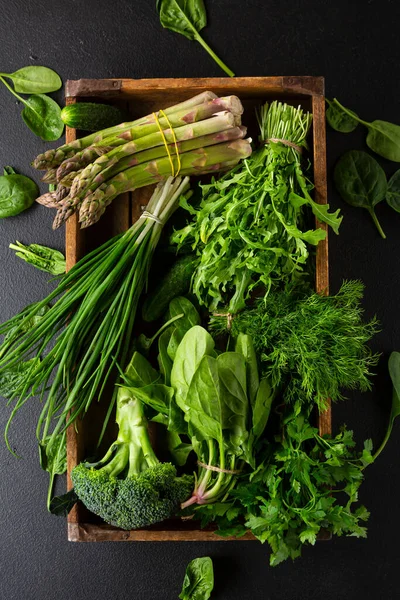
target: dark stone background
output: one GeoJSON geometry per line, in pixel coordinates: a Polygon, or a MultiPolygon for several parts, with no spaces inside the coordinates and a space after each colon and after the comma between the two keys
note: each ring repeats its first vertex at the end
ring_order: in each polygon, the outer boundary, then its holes
{"type": "MultiPolygon", "coordinates": [[[[208,553],[214,559],[216,580],[215,600],[289,600],[393,599],[398,597],[399,546],[399,422],[383,456],[369,469],[359,497],[371,511],[368,541],[345,537],[306,548],[302,559],[270,569],[267,548],[255,542],[188,543],[74,544],[67,542],[65,521],[47,514],[45,506],[47,475],[39,469],[34,429],[39,407],[33,403],[20,412],[11,431],[12,443],[23,459],[17,460],[0,444],[0,598],[6,600],[63,599],[94,600],[176,600],[188,560],[208,553]]],[[[400,123],[398,92],[398,23],[400,11],[395,0],[344,1],[208,0],[209,25],[204,33],[208,42],[239,75],[325,75],[327,96],[336,96],[368,120],[380,118],[400,123]]],[[[11,72],[26,64],[42,64],[55,68],[65,80],[69,78],[222,76],[221,72],[199,45],[160,27],[152,0],[52,0],[2,0],[0,24],[0,71],[11,72]]],[[[383,331],[374,339],[373,348],[383,353],[373,393],[351,395],[345,403],[334,408],[335,426],[343,422],[354,428],[359,441],[371,436],[378,443],[383,434],[390,407],[390,382],[385,368],[390,350],[400,347],[400,322],[398,317],[400,216],[383,204],[376,209],[388,239],[382,241],[366,213],[344,205],[331,187],[330,204],[343,210],[344,219],[339,236],[330,235],[331,289],[335,293],[343,278],[359,278],[366,283],[365,306],[366,316],[379,315],[383,331]]],[[[32,301],[43,297],[49,291],[48,277],[16,258],[8,248],[10,241],[37,242],[63,248],[64,232],[51,232],[52,211],[36,206],[21,216],[0,221],[0,318],[1,322],[32,301]]],[[[28,175],[36,176],[28,164],[46,146],[29,132],[18,115],[21,108],[2,86],[0,90],[0,166],[8,164],[28,175]]],[[[330,174],[337,157],[348,148],[365,148],[365,129],[346,136],[328,131],[328,161],[330,174]]],[[[0,413],[0,431],[4,426],[9,412],[3,404],[0,413]]],[[[390,176],[397,168],[395,164],[379,160],[390,176]]]]}

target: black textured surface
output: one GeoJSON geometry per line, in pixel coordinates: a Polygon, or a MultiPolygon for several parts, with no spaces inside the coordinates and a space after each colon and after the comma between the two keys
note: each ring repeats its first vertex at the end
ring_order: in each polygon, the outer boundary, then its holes
{"type": "MultiPolygon", "coordinates": [[[[270,569],[267,548],[255,542],[213,543],[165,543],[73,544],[67,542],[65,521],[48,515],[45,506],[47,475],[39,469],[33,426],[40,408],[33,403],[20,413],[11,431],[12,443],[24,460],[16,460],[0,442],[0,600],[68,599],[89,600],[175,600],[179,593],[186,563],[194,557],[209,554],[214,559],[216,579],[215,600],[337,600],[352,598],[391,600],[398,597],[400,519],[397,514],[400,485],[399,422],[384,454],[367,472],[360,496],[371,512],[368,541],[346,538],[321,543],[304,551],[303,559],[270,569]]],[[[208,0],[209,25],[205,33],[206,40],[238,75],[325,75],[327,96],[336,96],[368,120],[379,118],[400,122],[398,107],[398,39],[399,4],[393,0],[344,1],[208,0]]],[[[160,27],[153,0],[52,0],[3,0],[0,24],[0,70],[8,73],[26,64],[42,64],[55,68],[63,78],[219,76],[223,74],[199,46],[160,27]]],[[[389,414],[390,384],[385,368],[389,351],[400,348],[400,321],[398,316],[400,216],[383,205],[376,209],[388,239],[381,240],[367,214],[343,204],[330,186],[330,204],[342,208],[344,216],[340,236],[330,235],[331,288],[334,293],[343,278],[361,278],[366,284],[365,307],[367,316],[378,313],[383,331],[375,338],[374,349],[384,353],[372,394],[354,395],[344,404],[334,408],[335,425],[344,421],[356,430],[357,440],[372,437],[379,442],[389,414]]],[[[63,231],[51,231],[52,212],[37,206],[20,216],[0,221],[0,318],[1,322],[29,303],[47,294],[49,277],[14,257],[8,246],[10,241],[37,242],[63,249],[63,231]]],[[[20,108],[4,88],[0,88],[0,166],[9,164],[27,175],[34,175],[28,163],[45,145],[28,131],[19,116],[20,108]]],[[[348,148],[364,148],[365,129],[346,136],[328,131],[328,161],[330,174],[336,158],[348,148]]],[[[0,411],[0,431],[6,422],[8,411],[3,404],[0,411]]],[[[397,165],[381,160],[388,174],[396,171],[397,165]]]]}

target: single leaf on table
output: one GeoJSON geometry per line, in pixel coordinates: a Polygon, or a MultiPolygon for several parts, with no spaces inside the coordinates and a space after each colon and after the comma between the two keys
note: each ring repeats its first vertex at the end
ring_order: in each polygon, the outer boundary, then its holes
{"type": "Polygon", "coordinates": [[[61,88],[62,82],[58,74],[50,68],[41,66],[26,66],[10,74],[4,73],[0,73],[0,76],[2,76],[12,80],[16,92],[21,93],[30,94],[47,93],[55,91],[61,88]]]}
{"type": "Polygon", "coordinates": [[[183,583],[183,587],[180,595],[179,596],[180,600],[209,600],[214,587],[214,579],[213,564],[210,557],[203,557],[192,560],[187,567],[183,583]]]}
{"type": "Polygon", "coordinates": [[[387,191],[387,183],[385,173],[376,160],[367,153],[362,151],[353,150],[346,153],[341,157],[336,165],[334,172],[334,181],[337,189],[343,199],[352,206],[366,209],[370,214],[381,236],[385,239],[385,235],[375,214],[375,206],[385,198],[387,191]]]}
{"type": "Polygon", "coordinates": [[[387,191],[386,196],[386,200],[389,206],[395,210],[396,212],[400,212],[400,170],[396,171],[390,179],[388,183],[387,191]]]}
{"type": "Polygon", "coordinates": [[[353,112],[341,105],[337,99],[334,99],[334,105],[349,117],[356,120],[360,123],[367,127],[368,131],[366,142],[369,148],[381,156],[395,162],[400,162],[400,126],[383,120],[375,120],[371,122],[367,122],[361,119],[353,112]]]}
{"type": "Polygon", "coordinates": [[[66,263],[64,255],[60,252],[54,249],[38,244],[31,244],[27,246],[18,241],[14,244],[9,244],[9,248],[10,248],[16,251],[16,256],[39,269],[54,275],[59,275],[65,273],[66,269],[66,263]]]}
{"type": "Polygon", "coordinates": [[[339,132],[346,133],[353,132],[358,125],[358,118],[356,114],[351,111],[346,112],[340,107],[335,99],[332,101],[325,99],[328,104],[328,108],[326,112],[326,118],[330,126],[335,130],[339,132]]]}
{"type": "Polygon", "coordinates": [[[47,500],[47,507],[49,511],[51,502],[54,483],[56,475],[60,475],[66,472],[67,466],[66,441],[66,431],[61,434],[57,435],[53,442],[50,442],[52,436],[47,436],[39,445],[40,464],[43,470],[47,471],[50,475],[47,500]]]}
{"type": "Polygon", "coordinates": [[[190,40],[194,40],[200,43],[215,61],[229,76],[233,77],[234,73],[229,69],[207,44],[201,36],[199,32],[206,26],[207,22],[206,10],[203,0],[156,0],[156,7],[159,14],[161,25],[165,28],[169,29],[186,37],[190,40]]]}
{"type": "Polygon", "coordinates": [[[61,118],[61,110],[59,106],[54,100],[47,96],[42,94],[38,94],[29,97],[24,103],[25,107],[22,112],[22,117],[27,126],[39,137],[45,141],[53,141],[60,138],[64,129],[64,124],[61,118]]]}
{"type": "Polygon", "coordinates": [[[39,190],[37,186],[32,180],[25,176],[17,174],[11,167],[6,167],[4,175],[0,176],[0,218],[4,218],[17,215],[27,209],[32,205],[39,194],[39,190]]]}
{"type": "Polygon", "coordinates": [[[53,497],[50,502],[50,506],[49,509],[50,513],[56,516],[66,517],[69,513],[78,500],[78,498],[73,488],[65,494],[59,496],[53,497]]]}
{"type": "Polygon", "coordinates": [[[386,445],[390,437],[395,419],[400,415],[400,352],[393,351],[389,357],[388,368],[393,387],[392,400],[391,412],[390,414],[388,427],[383,442],[373,456],[374,461],[378,457],[386,445]]]}

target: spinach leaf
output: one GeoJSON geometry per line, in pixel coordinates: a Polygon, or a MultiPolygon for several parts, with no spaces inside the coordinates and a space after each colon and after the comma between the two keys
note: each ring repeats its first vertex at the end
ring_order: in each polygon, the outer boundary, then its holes
{"type": "Polygon", "coordinates": [[[11,167],[5,167],[4,175],[0,176],[0,218],[4,218],[17,215],[27,209],[32,205],[39,194],[39,190],[37,186],[32,180],[25,176],[17,174],[11,167]]]}
{"type": "Polygon", "coordinates": [[[175,400],[178,406],[185,412],[187,411],[186,398],[190,384],[195,372],[204,356],[209,356],[214,354],[214,341],[211,335],[203,328],[199,326],[195,326],[186,333],[178,347],[172,369],[171,376],[171,385],[175,391],[175,400]]]}
{"type": "Polygon", "coordinates": [[[246,373],[246,363],[243,355],[236,352],[226,352],[217,356],[217,362],[221,403],[222,421],[222,426],[224,430],[224,440],[227,447],[231,453],[246,460],[246,461],[252,463],[247,444],[249,437],[247,427],[249,408],[249,401],[247,396],[246,373]]]}
{"type": "Polygon", "coordinates": [[[342,198],[350,205],[357,207],[365,208],[370,214],[382,238],[386,237],[375,214],[375,206],[385,198],[387,190],[387,183],[385,173],[376,160],[365,152],[353,150],[346,153],[339,159],[334,171],[334,182],[342,198]]]}
{"type": "Polygon", "coordinates": [[[395,419],[400,415],[400,352],[393,351],[389,357],[388,368],[393,387],[392,400],[391,412],[390,414],[388,427],[383,441],[373,457],[374,461],[378,457],[386,445],[390,437],[395,419]]]}
{"type": "Polygon", "coordinates": [[[16,92],[28,94],[47,93],[55,91],[61,88],[62,82],[59,76],[56,72],[49,68],[41,66],[26,66],[10,74],[4,73],[0,73],[0,76],[2,76],[12,80],[16,92]]]}
{"type": "Polygon", "coordinates": [[[38,136],[45,141],[53,141],[60,138],[64,129],[64,124],[61,118],[61,110],[59,106],[54,100],[47,96],[42,94],[38,94],[29,97],[24,103],[25,107],[22,112],[22,117],[27,126],[38,136]]]}
{"type": "Polygon", "coordinates": [[[251,337],[249,335],[242,333],[238,334],[235,346],[235,352],[242,354],[245,360],[246,366],[246,370],[247,392],[250,403],[253,406],[256,399],[257,393],[259,386],[259,381],[257,361],[257,357],[251,337]]]}
{"type": "Polygon", "coordinates": [[[338,104],[336,98],[332,101],[325,99],[328,104],[328,108],[326,112],[326,118],[330,126],[336,131],[344,133],[348,133],[354,131],[358,124],[358,118],[356,114],[351,111],[345,112],[338,104]]]}
{"type": "Polygon", "coordinates": [[[53,442],[49,443],[53,436],[47,436],[39,445],[40,463],[43,470],[47,471],[50,475],[47,500],[47,507],[50,512],[50,508],[55,478],[55,477],[62,474],[66,471],[67,467],[66,440],[66,432],[63,432],[55,437],[53,442]]]}
{"type": "Polygon", "coordinates": [[[388,184],[386,196],[386,200],[389,206],[395,210],[396,212],[400,212],[400,169],[395,172],[389,181],[388,184]]]}
{"type": "Polygon", "coordinates": [[[156,7],[159,14],[161,25],[166,28],[185,36],[189,39],[199,42],[215,61],[229,76],[233,77],[234,74],[211,49],[201,36],[199,32],[206,26],[207,22],[206,10],[203,0],[156,0],[156,7]]]}
{"type": "Polygon", "coordinates": [[[213,564],[210,557],[203,557],[192,560],[187,566],[181,593],[179,596],[180,600],[209,600],[212,591],[214,587],[214,579],[213,564]]]}
{"type": "Polygon", "coordinates": [[[190,421],[191,428],[198,440],[207,440],[211,438],[217,441],[221,446],[223,442],[223,433],[224,419],[226,415],[225,408],[222,402],[220,381],[218,369],[217,359],[207,355],[203,357],[193,375],[185,400],[185,409],[186,419],[190,421]]]}
{"type": "Polygon", "coordinates": [[[168,329],[162,333],[158,339],[158,363],[160,371],[164,378],[165,385],[170,385],[171,379],[171,374],[173,363],[168,353],[168,346],[171,335],[172,332],[168,329]]]}
{"type": "Polygon", "coordinates": [[[160,377],[158,372],[153,368],[148,360],[139,352],[135,352],[125,372],[124,379],[128,387],[133,387],[138,388],[149,385],[157,381],[160,377]]]}
{"type": "Polygon", "coordinates": [[[169,411],[169,406],[173,396],[173,389],[163,384],[156,383],[152,383],[142,387],[127,387],[130,393],[137,398],[143,403],[152,408],[156,411],[164,415],[168,415],[169,411]]]}
{"type": "Polygon", "coordinates": [[[182,442],[180,435],[173,431],[167,431],[167,444],[168,450],[172,457],[174,463],[178,466],[182,466],[186,464],[188,456],[193,449],[192,444],[182,442]]]}
{"type": "Polygon", "coordinates": [[[361,119],[354,113],[340,104],[336,99],[333,100],[335,106],[348,116],[356,120],[360,123],[367,127],[368,131],[366,142],[369,148],[381,156],[395,162],[400,162],[400,126],[386,121],[379,120],[375,120],[371,122],[367,122],[361,119]]]}
{"type": "Polygon", "coordinates": [[[277,391],[272,388],[269,380],[266,378],[262,378],[260,382],[252,412],[252,428],[253,442],[255,442],[259,439],[266,427],[269,417],[273,400],[274,400],[277,391]]]}
{"type": "Polygon", "coordinates": [[[54,275],[59,275],[65,273],[66,269],[66,263],[64,255],[60,252],[54,249],[38,244],[31,244],[27,246],[18,241],[14,244],[9,244],[9,248],[16,251],[16,256],[39,269],[54,275]]]}
{"type": "Polygon", "coordinates": [[[78,500],[78,498],[73,488],[65,494],[59,496],[53,497],[50,503],[50,508],[49,506],[50,513],[56,516],[66,517],[69,513],[78,500]]]}

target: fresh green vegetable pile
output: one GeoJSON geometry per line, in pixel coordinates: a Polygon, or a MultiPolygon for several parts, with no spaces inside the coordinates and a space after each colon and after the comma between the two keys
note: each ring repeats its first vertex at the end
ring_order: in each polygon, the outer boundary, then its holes
{"type": "Polygon", "coordinates": [[[37,201],[45,206],[59,209],[52,227],[57,228],[78,210],[81,227],[88,227],[98,220],[115,197],[122,193],[155,183],[175,174],[188,175],[213,172],[233,166],[252,153],[249,141],[243,139],[247,130],[241,126],[241,116],[243,109],[240,100],[235,96],[219,98],[211,92],[205,92],[179,104],[129,123],[123,123],[88,136],[38,156],[33,165],[39,169],[48,169],[43,179],[48,183],[58,182],[57,190],[43,195],[37,201]]]}

